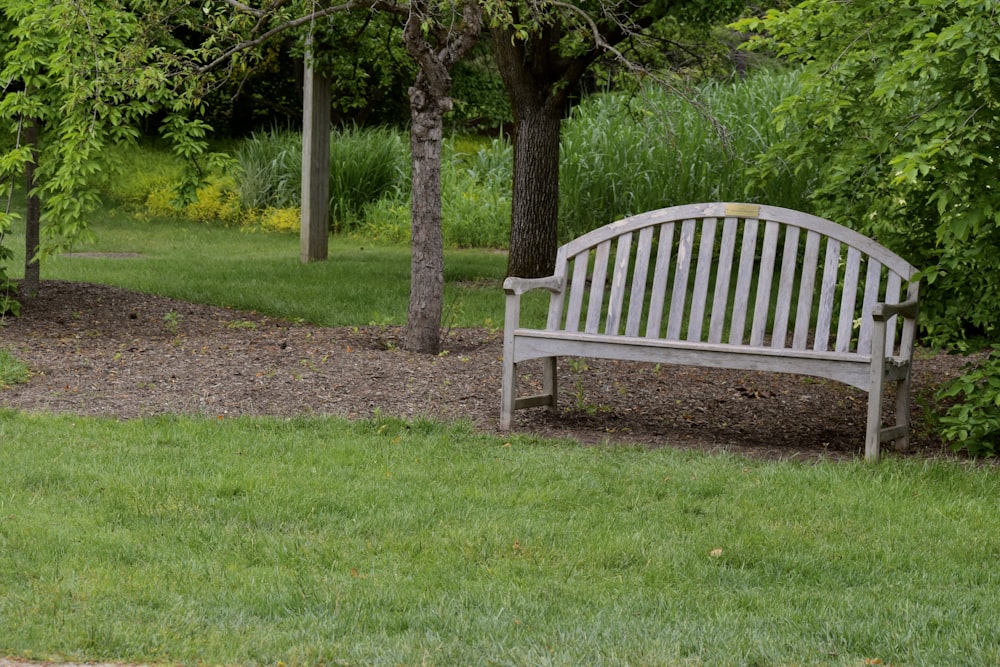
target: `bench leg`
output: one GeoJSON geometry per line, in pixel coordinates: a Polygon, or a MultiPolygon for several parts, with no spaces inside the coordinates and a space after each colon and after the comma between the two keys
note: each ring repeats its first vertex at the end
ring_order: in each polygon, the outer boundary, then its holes
{"type": "Polygon", "coordinates": [[[543,395],[550,397],[550,402],[548,406],[549,411],[554,413],[557,412],[558,385],[557,370],[557,357],[548,357],[543,359],[543,395]]]}
{"type": "Polygon", "coordinates": [[[895,445],[896,451],[903,452],[908,451],[909,447],[910,415],[909,402],[911,387],[911,376],[909,371],[904,378],[900,380],[896,383],[896,395],[895,399],[896,415],[896,426],[902,429],[902,433],[896,438],[895,445]]]}
{"type": "Polygon", "coordinates": [[[516,396],[516,364],[510,362],[505,358],[503,364],[502,389],[500,424],[500,429],[505,431],[511,428],[515,406],[516,396]]]}
{"type": "Polygon", "coordinates": [[[882,405],[882,387],[880,383],[869,388],[869,395],[866,432],[865,449],[865,456],[866,460],[878,461],[880,457],[880,434],[882,421],[881,417],[882,405]]]}

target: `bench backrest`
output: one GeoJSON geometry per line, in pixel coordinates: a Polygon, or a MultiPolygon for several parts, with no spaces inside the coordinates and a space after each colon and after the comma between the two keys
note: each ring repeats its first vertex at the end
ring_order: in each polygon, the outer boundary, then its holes
{"type": "MultiPolygon", "coordinates": [[[[916,268],[871,239],[829,220],[779,207],[726,203],[675,206],[622,219],[580,237],[559,248],[555,274],[565,278],[565,289],[551,300],[547,329],[738,345],[871,354],[873,305],[917,298],[916,268]]],[[[887,327],[886,355],[910,357],[915,329],[912,319],[904,325],[891,321],[887,327]]]]}

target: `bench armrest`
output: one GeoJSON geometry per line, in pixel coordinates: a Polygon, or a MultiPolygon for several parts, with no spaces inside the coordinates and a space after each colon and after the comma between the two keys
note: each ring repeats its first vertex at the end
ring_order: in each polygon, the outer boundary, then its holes
{"type": "Polygon", "coordinates": [[[504,280],[503,287],[504,291],[509,295],[514,295],[519,296],[529,291],[536,289],[544,289],[555,294],[563,290],[564,282],[562,277],[554,275],[542,278],[529,279],[514,277],[509,277],[504,280]]]}
{"type": "Polygon", "coordinates": [[[895,304],[878,303],[874,307],[872,315],[875,321],[885,321],[897,315],[907,318],[916,318],[918,311],[918,302],[915,298],[910,300],[895,304]]]}

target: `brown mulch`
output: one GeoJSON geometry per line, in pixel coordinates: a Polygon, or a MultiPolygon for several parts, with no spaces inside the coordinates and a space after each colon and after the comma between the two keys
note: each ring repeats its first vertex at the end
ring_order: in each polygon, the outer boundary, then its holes
{"type": "MultiPolygon", "coordinates": [[[[36,298],[25,304],[21,318],[6,318],[0,328],[0,343],[31,368],[30,382],[0,390],[0,406],[22,410],[129,418],[169,412],[226,417],[241,415],[337,415],[358,419],[375,415],[469,421],[482,431],[497,431],[500,397],[502,332],[476,329],[446,331],[442,355],[430,356],[400,350],[400,330],[385,327],[327,328],[288,322],[257,314],[179,301],[101,285],[47,281],[36,298]]],[[[589,443],[607,442],[731,451],[756,456],[805,459],[857,457],[862,451],[867,395],[845,385],[800,376],[589,360],[560,363],[560,412],[554,415],[543,409],[521,410],[515,416],[515,431],[589,443]]],[[[940,382],[959,373],[964,358],[924,352],[915,363],[913,453],[936,456],[947,452],[927,427],[923,408],[940,382]]],[[[540,373],[525,363],[525,385],[540,373]]]]}

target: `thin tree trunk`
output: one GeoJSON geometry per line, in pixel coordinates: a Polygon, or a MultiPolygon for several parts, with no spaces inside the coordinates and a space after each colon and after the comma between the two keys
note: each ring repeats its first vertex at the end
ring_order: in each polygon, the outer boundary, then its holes
{"type": "Polygon", "coordinates": [[[25,263],[24,278],[19,291],[19,296],[23,299],[31,298],[37,294],[40,288],[40,263],[37,256],[40,243],[40,229],[41,203],[39,197],[33,191],[35,187],[35,174],[38,164],[39,152],[38,148],[39,128],[40,121],[36,119],[29,119],[25,122],[24,135],[26,144],[31,150],[32,158],[27,164],[25,169],[27,198],[26,204],[25,263]]]}
{"type": "Polygon", "coordinates": [[[412,234],[411,239],[411,282],[407,324],[404,337],[404,349],[433,354],[438,353],[443,302],[443,241],[441,225],[441,162],[443,127],[443,111],[440,97],[430,90],[431,85],[425,73],[419,72],[410,93],[412,126],[411,133],[412,170],[411,195],[412,234]]]}
{"type": "Polygon", "coordinates": [[[409,92],[411,111],[411,226],[411,284],[407,324],[403,344],[405,349],[425,353],[437,353],[440,345],[440,332],[443,307],[444,272],[443,242],[441,224],[441,161],[444,114],[451,109],[452,101],[448,96],[452,86],[450,70],[474,45],[481,27],[482,7],[474,0],[464,3],[461,22],[442,22],[433,14],[431,0],[411,0],[410,11],[403,33],[404,45],[420,68],[409,92]]]}

